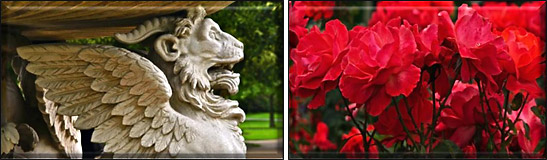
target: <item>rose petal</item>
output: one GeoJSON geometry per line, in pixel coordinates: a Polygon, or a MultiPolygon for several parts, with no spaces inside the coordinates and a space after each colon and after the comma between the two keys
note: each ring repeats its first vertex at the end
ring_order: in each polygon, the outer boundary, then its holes
{"type": "Polygon", "coordinates": [[[395,75],[387,81],[385,89],[387,94],[393,96],[397,96],[401,94],[408,96],[416,86],[418,81],[419,81],[420,75],[420,68],[417,67],[413,65],[409,65],[411,66],[404,68],[399,73],[395,75]]]}
{"type": "Polygon", "coordinates": [[[475,126],[466,126],[464,127],[459,127],[450,138],[450,139],[460,147],[463,147],[468,144],[468,142],[472,139],[476,129],[475,126]]]}
{"type": "Polygon", "coordinates": [[[367,112],[372,116],[376,116],[380,115],[389,104],[390,104],[391,100],[392,97],[387,94],[386,94],[384,89],[378,89],[378,92],[374,95],[373,95],[365,106],[367,107],[367,112]]]}

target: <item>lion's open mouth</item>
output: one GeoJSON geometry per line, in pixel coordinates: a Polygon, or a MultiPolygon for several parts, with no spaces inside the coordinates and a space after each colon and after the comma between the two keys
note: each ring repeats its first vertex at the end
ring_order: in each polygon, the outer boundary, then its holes
{"type": "Polygon", "coordinates": [[[240,82],[239,77],[240,75],[237,73],[233,73],[232,69],[235,63],[230,63],[226,64],[218,64],[208,69],[208,73],[211,78],[210,81],[211,87],[211,91],[215,96],[219,96],[224,98],[225,100],[229,95],[233,95],[237,93],[239,89],[238,86],[240,82]]]}
{"type": "Polygon", "coordinates": [[[216,102],[214,105],[208,106],[210,107],[222,110],[221,113],[221,118],[235,119],[233,126],[237,126],[241,122],[245,121],[245,115],[243,111],[238,106],[239,103],[237,101],[228,99],[228,96],[236,94],[239,90],[238,86],[240,82],[239,74],[232,71],[233,65],[236,63],[231,63],[229,64],[219,64],[212,67],[208,69],[208,73],[210,77],[211,90],[209,91],[208,96],[212,96],[210,98],[216,102]]]}
{"type": "Polygon", "coordinates": [[[207,103],[204,109],[209,113],[220,116],[220,118],[227,119],[232,119],[237,121],[233,121],[234,125],[237,126],[238,122],[243,122],[245,119],[245,115],[243,110],[237,106],[240,104],[235,100],[228,99],[228,96],[236,94],[239,90],[238,86],[240,82],[240,73],[233,73],[233,68],[235,64],[243,60],[243,53],[242,48],[227,47],[231,49],[225,49],[225,54],[230,55],[226,57],[221,57],[213,59],[213,65],[208,68],[207,71],[210,86],[209,90],[205,93],[204,98],[207,103]]]}

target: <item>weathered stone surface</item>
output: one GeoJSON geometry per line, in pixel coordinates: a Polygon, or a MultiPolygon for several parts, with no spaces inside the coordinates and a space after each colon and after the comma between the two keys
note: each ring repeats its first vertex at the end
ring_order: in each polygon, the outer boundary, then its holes
{"type": "Polygon", "coordinates": [[[9,25],[15,30],[20,30],[21,34],[32,40],[57,40],[76,39],[108,36],[112,36],[114,33],[127,32],[134,28],[135,25],[142,23],[142,20],[174,13],[188,9],[200,5],[204,7],[207,13],[211,14],[225,7],[234,1],[211,1],[209,2],[197,1],[97,1],[1,1],[2,10],[1,15],[3,25],[9,25]]]}

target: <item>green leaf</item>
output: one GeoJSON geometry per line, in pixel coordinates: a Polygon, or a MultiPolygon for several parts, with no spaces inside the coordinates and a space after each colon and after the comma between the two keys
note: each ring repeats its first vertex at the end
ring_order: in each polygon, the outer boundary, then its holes
{"type": "Polygon", "coordinates": [[[457,156],[461,156],[462,151],[460,149],[455,143],[449,140],[443,140],[431,151],[434,153],[433,158],[457,158],[457,156]]]}
{"type": "Polygon", "coordinates": [[[511,130],[515,133],[517,133],[517,131],[514,123],[509,119],[507,119],[508,125],[511,130]]]}
{"type": "Polygon", "coordinates": [[[529,134],[530,130],[529,126],[526,122],[522,121],[523,126],[524,126],[525,132],[525,136],[529,141],[530,139],[530,135],[529,134]]]}
{"type": "Polygon", "coordinates": [[[545,125],[546,118],[545,115],[543,115],[539,108],[537,107],[539,106],[533,106],[535,107],[531,107],[532,112],[538,117],[539,117],[543,125],[545,125]]]}
{"type": "Polygon", "coordinates": [[[508,114],[512,114],[512,109],[510,109],[510,104],[508,104],[509,102],[508,103],[509,99],[509,96],[510,92],[506,89],[504,87],[503,92],[505,98],[504,99],[503,106],[505,110],[506,110],[508,114]]]}
{"type": "Polygon", "coordinates": [[[488,140],[487,147],[486,145],[486,150],[491,152],[492,151],[494,150],[494,146],[493,137],[490,137],[488,140]]]}
{"type": "MultiPolygon", "coordinates": [[[[509,136],[506,141],[505,141],[502,143],[500,148],[504,148],[509,145],[510,141],[511,143],[514,136],[511,134],[509,134],[509,136]]],[[[500,151],[505,153],[507,151],[504,150],[502,150],[500,151]]]]}
{"type": "Polygon", "coordinates": [[[546,144],[547,138],[543,138],[537,145],[535,149],[534,150],[535,153],[538,153],[542,148],[546,146],[546,144]]]}
{"type": "Polygon", "coordinates": [[[511,104],[511,109],[516,111],[517,110],[519,109],[523,101],[523,94],[519,92],[520,93],[516,94],[511,104]]]}
{"type": "Polygon", "coordinates": [[[296,145],[300,143],[297,143],[294,139],[290,139],[292,142],[294,148],[297,152],[297,153],[301,152],[299,146],[300,145],[296,145]]]}
{"type": "Polygon", "coordinates": [[[531,107],[532,112],[537,116],[540,117],[542,116],[541,112],[540,112],[538,107],[536,106],[532,106],[534,107],[531,107]]]}

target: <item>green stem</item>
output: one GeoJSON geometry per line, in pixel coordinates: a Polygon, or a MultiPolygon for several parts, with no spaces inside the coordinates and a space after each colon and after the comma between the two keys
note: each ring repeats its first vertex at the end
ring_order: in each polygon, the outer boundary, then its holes
{"type": "Polygon", "coordinates": [[[420,137],[420,143],[423,147],[424,145],[424,138],[422,133],[418,127],[412,114],[411,107],[410,109],[409,104],[406,97],[403,96],[403,100],[404,100],[408,115],[409,115],[414,126],[416,130],[420,137]]]}
{"type": "Polygon", "coordinates": [[[357,128],[361,133],[365,133],[371,137],[371,138],[375,143],[377,147],[378,148],[383,152],[388,152],[388,150],[383,146],[381,142],[375,138],[369,133],[363,130],[359,124],[356,120],[351,113],[350,108],[349,110],[348,100],[344,98],[342,98],[344,102],[346,110],[348,111],[350,117],[357,128]]]}
{"type": "MultiPolygon", "coordinates": [[[[494,138],[493,137],[493,134],[491,133],[489,129],[489,125],[486,117],[486,113],[484,108],[483,99],[481,98],[483,95],[484,94],[481,89],[481,83],[479,79],[476,79],[479,92],[479,97],[482,113],[482,114],[484,121],[484,128],[486,132],[490,135],[490,139],[494,138]]],[[[493,144],[494,148],[498,153],[499,151],[499,150],[495,144],[493,144]]]]}
{"type": "Polygon", "coordinates": [[[401,114],[396,101],[395,98],[392,98],[392,102],[396,105],[395,106],[398,116],[399,122],[400,122],[403,128],[407,135],[407,138],[410,139],[410,140],[413,144],[413,148],[416,148],[416,144],[417,144],[413,139],[411,136],[411,135],[402,118],[402,114],[401,114]]]}
{"type": "MultiPolygon", "coordinates": [[[[501,142],[502,146],[500,146],[500,150],[501,149],[505,148],[504,144],[505,140],[505,136],[504,129],[505,125],[504,126],[503,128],[494,120],[496,119],[494,114],[492,110],[490,104],[489,106],[488,97],[487,99],[485,92],[486,94],[486,86],[482,88],[482,91],[478,90],[483,93],[480,98],[484,98],[484,102],[485,101],[488,108],[489,114],[494,121],[496,127],[497,127],[501,134],[501,142]]],[[[502,122],[505,124],[505,122],[505,121],[502,122]]]]}
{"type": "MultiPolygon", "coordinates": [[[[526,105],[526,102],[529,96],[529,94],[528,92],[525,98],[520,107],[520,109],[514,121],[512,121],[514,125],[517,121],[518,121],[521,114],[524,109],[523,110],[525,103],[526,105]]],[[[505,134],[508,134],[510,130],[509,128],[505,134]]]]}
{"type": "Polygon", "coordinates": [[[367,134],[365,134],[369,131],[366,131],[367,124],[368,120],[368,114],[366,110],[366,106],[363,107],[365,116],[364,129],[362,133],[363,137],[364,148],[365,152],[365,158],[369,159],[369,145],[366,141],[366,138],[367,134]]]}
{"type": "Polygon", "coordinates": [[[508,104],[509,94],[510,94],[508,90],[507,89],[503,89],[503,90],[505,93],[503,109],[504,108],[503,118],[502,118],[503,120],[502,129],[505,129],[506,123],[507,125],[506,120],[507,116],[508,112],[507,113],[508,109],[508,104]]]}
{"type": "MultiPolygon", "coordinates": [[[[486,94],[481,94],[481,97],[478,98],[483,98],[488,108],[490,114],[489,114],[494,121],[496,119],[494,114],[493,113],[493,112],[490,105],[489,106],[488,97],[487,99],[486,94]]],[[[495,123],[495,124],[498,129],[499,131],[500,129],[500,133],[504,131],[502,130],[501,126],[497,123],[495,123]]],[[[486,93],[486,87],[483,87],[481,92],[484,93],[486,93]]]]}
{"type": "MultiPolygon", "coordinates": [[[[435,86],[435,80],[437,79],[431,79],[431,84],[432,96],[433,110],[432,115],[433,113],[432,121],[432,125],[436,123],[436,107],[435,86]]],[[[430,141],[428,145],[429,146],[429,150],[431,150],[432,144],[434,139],[430,138],[430,141]]],[[[433,135],[434,133],[434,127],[430,129],[428,132],[428,136],[429,134],[433,135]],[[432,133],[429,133],[430,132],[432,133]]],[[[432,77],[436,77],[433,75],[429,76],[432,77]]],[[[435,73],[435,71],[432,72],[435,73]]]]}
{"type": "MultiPolygon", "coordinates": [[[[373,137],[376,133],[376,129],[375,128],[370,136],[369,134],[369,137],[373,137]]],[[[372,143],[373,138],[370,138],[367,143],[370,145],[371,141],[372,143]]]]}
{"type": "MultiPolygon", "coordinates": [[[[348,114],[350,117],[350,118],[356,127],[360,132],[362,137],[363,137],[363,146],[365,150],[365,157],[367,158],[369,157],[368,154],[369,149],[368,148],[369,145],[368,144],[366,141],[366,136],[368,132],[362,128],[356,120],[352,113],[352,112],[349,108],[349,106],[347,101],[348,100],[342,97],[345,107],[348,112],[348,114]]],[[[379,144],[378,140],[375,139],[371,136],[371,139],[374,139],[375,141],[376,144],[379,144]]],[[[378,148],[386,150],[388,149],[383,148],[383,146],[378,148]]],[[[365,115],[367,114],[366,111],[366,107],[365,110],[365,115]]],[[[341,91],[339,90],[341,95],[342,95],[341,91]]],[[[366,128],[366,124],[365,122],[365,126],[366,128]]]]}
{"type": "Polygon", "coordinates": [[[437,120],[441,113],[442,109],[446,108],[445,107],[446,102],[451,94],[457,77],[458,77],[461,71],[461,60],[462,59],[458,58],[455,70],[456,70],[455,76],[449,80],[451,80],[451,81],[449,89],[447,94],[444,99],[441,103],[439,109],[439,111],[435,112],[436,110],[435,96],[434,87],[435,89],[434,81],[432,81],[432,88],[433,94],[432,92],[433,106],[433,114],[432,123],[430,129],[428,130],[426,135],[429,135],[430,139],[429,147],[428,151],[431,151],[433,146],[433,140],[432,135],[433,136],[435,131],[433,130],[435,129],[437,124],[437,120]]]}

